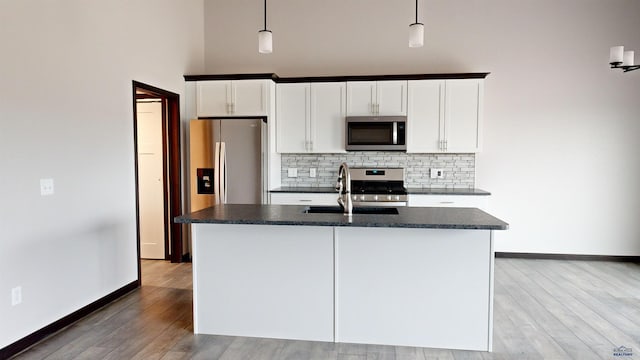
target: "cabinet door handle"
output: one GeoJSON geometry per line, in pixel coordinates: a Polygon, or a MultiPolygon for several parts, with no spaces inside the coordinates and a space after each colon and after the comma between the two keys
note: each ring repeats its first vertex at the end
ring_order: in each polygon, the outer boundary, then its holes
{"type": "Polygon", "coordinates": [[[379,103],[377,104],[376,105],[376,114],[379,114],[380,110],[379,112],[379,105],[380,107],[379,103]]]}
{"type": "Polygon", "coordinates": [[[307,199],[299,199],[299,202],[310,202],[313,200],[307,199]]]}
{"type": "Polygon", "coordinates": [[[444,141],[445,147],[445,151],[448,151],[448,140],[446,140],[444,141]]]}
{"type": "Polygon", "coordinates": [[[454,201],[441,201],[440,204],[454,204],[454,201]]]}

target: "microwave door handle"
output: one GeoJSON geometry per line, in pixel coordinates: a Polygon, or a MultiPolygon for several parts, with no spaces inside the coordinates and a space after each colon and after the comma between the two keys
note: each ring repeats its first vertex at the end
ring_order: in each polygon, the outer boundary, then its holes
{"type": "Polygon", "coordinates": [[[393,140],[393,144],[396,145],[397,145],[398,141],[398,135],[397,122],[394,121],[393,124],[393,136],[392,134],[393,140]]]}

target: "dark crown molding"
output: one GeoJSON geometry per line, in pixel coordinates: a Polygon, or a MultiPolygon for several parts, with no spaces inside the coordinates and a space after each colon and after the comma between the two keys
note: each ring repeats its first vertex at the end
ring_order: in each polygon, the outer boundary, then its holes
{"type": "Polygon", "coordinates": [[[185,81],[193,81],[216,80],[255,80],[266,79],[270,80],[277,81],[278,77],[275,73],[250,73],[248,74],[222,74],[200,75],[184,75],[185,81]]]}
{"type": "Polygon", "coordinates": [[[269,79],[277,83],[293,83],[316,82],[335,82],[358,81],[373,81],[396,80],[433,80],[456,79],[485,79],[490,73],[484,72],[482,73],[446,73],[424,74],[407,74],[385,75],[358,75],[336,76],[291,77],[280,77],[273,73],[243,74],[225,74],[203,75],[184,75],[185,81],[225,80],[269,79]]]}

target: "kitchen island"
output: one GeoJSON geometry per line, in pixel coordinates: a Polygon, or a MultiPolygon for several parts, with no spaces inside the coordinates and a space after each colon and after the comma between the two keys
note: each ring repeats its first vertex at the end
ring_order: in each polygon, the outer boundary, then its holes
{"type": "Polygon", "coordinates": [[[214,207],[176,218],[176,222],[192,224],[194,288],[194,333],[357,343],[399,345],[491,351],[493,314],[493,231],[508,229],[506,223],[480,210],[472,208],[425,208],[399,207],[397,215],[305,213],[308,207],[284,205],[227,205],[214,207]]]}

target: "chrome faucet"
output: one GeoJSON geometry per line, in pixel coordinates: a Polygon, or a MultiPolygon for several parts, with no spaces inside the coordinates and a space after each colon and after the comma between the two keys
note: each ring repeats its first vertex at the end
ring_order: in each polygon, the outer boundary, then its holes
{"type": "Polygon", "coordinates": [[[351,177],[349,167],[344,161],[340,166],[338,172],[338,177],[335,189],[339,194],[337,201],[339,205],[343,208],[345,215],[352,215],[353,206],[352,202],[351,193],[351,177]]]}

